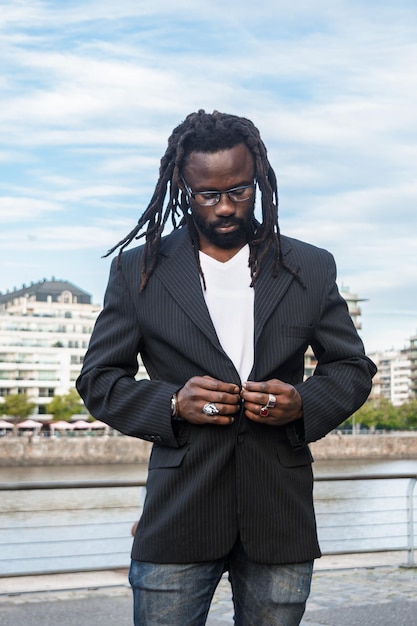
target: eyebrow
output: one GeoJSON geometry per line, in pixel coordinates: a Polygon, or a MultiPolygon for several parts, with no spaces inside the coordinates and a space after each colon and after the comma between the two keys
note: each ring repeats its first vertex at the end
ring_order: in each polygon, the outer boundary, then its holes
{"type": "MultiPolygon", "coordinates": [[[[202,188],[198,190],[191,188],[194,194],[195,193],[200,193],[209,192],[220,193],[218,192],[224,193],[227,191],[241,187],[249,186],[255,184],[256,184],[256,180],[254,176],[250,182],[247,181],[247,180],[233,185],[233,186],[223,190],[219,189],[202,188]]],[[[188,180],[187,183],[188,185],[188,180]]]]}

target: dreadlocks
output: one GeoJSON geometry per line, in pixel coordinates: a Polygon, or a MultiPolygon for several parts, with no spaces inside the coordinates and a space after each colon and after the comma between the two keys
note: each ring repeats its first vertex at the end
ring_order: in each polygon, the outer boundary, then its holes
{"type": "Polygon", "coordinates": [[[145,237],[145,246],[142,263],[140,291],[144,289],[156,265],[162,234],[170,216],[174,230],[188,224],[200,273],[204,284],[204,279],[199,260],[199,245],[198,234],[189,210],[187,195],[180,189],[178,183],[181,178],[181,171],[189,154],[194,151],[214,153],[244,143],[254,156],[255,166],[255,177],[261,192],[262,220],[260,224],[254,218],[252,238],[249,242],[250,249],[249,264],[251,275],[251,286],[253,286],[258,276],[263,260],[270,249],[274,252],[273,276],[276,276],[280,265],[284,265],[291,273],[298,277],[294,270],[285,266],[281,256],[278,220],[278,197],[276,176],[267,158],[267,151],[258,130],[249,119],[215,111],[211,115],[200,109],[198,112],[189,114],[183,122],[175,128],[168,140],[168,147],[160,162],[159,177],[151,201],[132,231],[103,256],[107,256],[120,247],[117,263],[120,264],[122,252],[134,239],[145,237]],[[167,191],[170,196],[164,208],[167,191]]]}

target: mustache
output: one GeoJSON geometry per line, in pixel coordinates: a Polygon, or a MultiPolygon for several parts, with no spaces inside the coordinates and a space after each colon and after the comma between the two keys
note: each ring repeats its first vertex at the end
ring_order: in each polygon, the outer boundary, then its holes
{"type": "Polygon", "coordinates": [[[225,227],[233,226],[237,225],[240,226],[244,226],[245,222],[245,221],[239,218],[231,216],[232,217],[219,217],[216,221],[212,222],[211,221],[210,228],[225,227]]]}

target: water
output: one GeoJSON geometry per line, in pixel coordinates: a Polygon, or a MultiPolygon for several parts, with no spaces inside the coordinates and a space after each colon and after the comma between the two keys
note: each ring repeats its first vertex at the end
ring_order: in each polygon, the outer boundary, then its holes
{"type": "MultiPolygon", "coordinates": [[[[90,465],[19,467],[0,467],[0,483],[36,481],[98,480],[139,480],[146,475],[146,467],[136,464],[109,464],[107,465],[90,465]]],[[[348,474],[357,473],[367,473],[396,474],[417,472],[417,459],[392,460],[378,459],[344,459],[340,460],[318,460],[314,462],[313,467],[315,475],[324,475],[334,473],[344,473],[348,474]]]]}
{"type": "Polygon", "coordinates": [[[339,473],[352,474],[356,473],[363,474],[367,473],[390,474],[413,473],[417,473],[417,459],[404,459],[400,460],[394,459],[344,459],[340,460],[328,460],[330,461],[319,460],[314,462],[313,467],[315,475],[323,475],[332,473],[339,474],[339,473]]]}
{"type": "MultiPolygon", "coordinates": [[[[407,494],[411,479],[393,479],[327,482],[316,481],[314,491],[319,540],[323,553],[354,552],[376,550],[402,550],[407,547],[410,528],[408,524],[407,494]]],[[[322,461],[315,463],[315,476],[325,476],[331,474],[345,474],[358,475],[371,474],[397,476],[404,474],[417,474],[417,460],[375,460],[354,459],[347,461],[322,461]]],[[[414,494],[414,511],[417,504],[417,488],[414,494]]],[[[417,526],[415,522],[413,532],[417,526]]]]}
{"type": "Polygon", "coordinates": [[[107,465],[83,465],[61,466],[17,467],[0,467],[0,483],[15,482],[61,481],[78,480],[138,480],[147,475],[145,466],[134,464],[109,464],[107,465]]]}
{"type": "MultiPolygon", "coordinates": [[[[9,491],[1,492],[0,525],[0,575],[95,569],[128,566],[131,546],[131,527],[140,515],[144,490],[138,487],[84,489],[9,491]]],[[[352,551],[386,548],[405,549],[407,537],[406,494],[409,481],[404,479],[377,481],[315,482],[315,499],[320,541],[323,552],[352,551]]],[[[25,482],[95,480],[139,480],[146,477],[146,467],[132,464],[69,466],[0,468],[0,483],[25,482]]],[[[334,474],[386,474],[417,473],[417,460],[371,460],[353,459],[340,461],[317,461],[313,465],[316,477],[334,474]]]]}

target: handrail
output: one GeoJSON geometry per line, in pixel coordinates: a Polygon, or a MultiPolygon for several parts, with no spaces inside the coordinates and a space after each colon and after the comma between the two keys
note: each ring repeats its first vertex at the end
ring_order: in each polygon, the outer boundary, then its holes
{"type": "Polygon", "coordinates": [[[417,478],[417,473],[409,472],[405,472],[403,473],[388,474],[384,473],[360,473],[350,474],[346,473],[336,474],[324,474],[315,476],[314,480],[319,482],[322,481],[342,481],[369,480],[392,479],[406,479],[417,478]]]}
{"type": "MultiPolygon", "coordinates": [[[[348,540],[350,544],[354,541],[353,545],[343,545],[344,538],[337,531],[337,539],[339,545],[332,546],[336,531],[343,527],[350,528],[351,522],[345,518],[352,514],[345,503],[349,499],[351,491],[344,486],[342,490],[338,491],[338,485],[329,490],[336,494],[328,499],[326,486],[324,497],[316,496],[316,502],[319,506],[319,515],[335,515],[340,517],[342,527],[337,519],[335,524],[319,526],[326,535],[323,539],[331,543],[328,551],[323,550],[323,554],[351,554],[363,552],[382,552],[392,550],[407,551],[407,567],[415,567],[414,557],[415,547],[415,514],[414,510],[415,494],[415,486],[417,482],[417,472],[402,472],[400,473],[348,473],[342,473],[320,474],[314,477],[314,481],[318,483],[330,483],[356,481],[387,481],[403,479],[408,480],[406,493],[400,496],[403,504],[401,509],[394,509],[406,514],[406,521],[401,523],[404,529],[404,534],[398,535],[389,528],[388,524],[392,526],[394,522],[379,519],[380,531],[384,534],[384,527],[388,528],[386,534],[374,538],[377,540],[384,536],[384,546],[374,545],[369,549],[361,543],[366,536],[360,533],[355,537],[350,533],[348,540]],[[329,513],[328,504],[334,500],[336,504],[334,510],[329,513]],[[398,536],[405,542],[398,545],[398,536]],[[386,541],[391,539],[395,540],[391,543],[388,541],[388,548],[386,541]],[[323,508],[320,512],[320,503],[323,508]]],[[[4,482],[0,483],[0,492],[28,492],[53,490],[88,489],[146,488],[146,473],[142,470],[141,477],[135,480],[119,479],[69,480],[27,481],[4,482]]],[[[40,530],[39,546],[46,541],[57,543],[60,539],[45,536],[45,530],[39,522],[27,527],[29,528],[40,530]]],[[[132,515],[126,511],[133,506],[129,503],[122,514],[124,522],[116,522],[131,525],[139,511],[136,504],[132,515]]],[[[77,526],[86,528],[86,524],[91,528],[90,520],[75,524],[72,518],[55,526],[56,530],[65,526],[68,530],[77,526]]],[[[90,532],[90,544],[101,539],[112,541],[111,547],[120,540],[129,541],[128,537],[121,539],[121,534],[117,535],[117,541],[114,534],[98,538],[90,532]]],[[[374,490],[370,492],[359,487],[359,491],[363,494],[355,497],[373,498],[374,490]]],[[[105,516],[102,521],[92,523],[98,527],[107,525],[111,526],[113,519],[109,521],[105,516]]],[[[380,510],[366,504],[366,508],[372,514],[384,513],[388,509],[380,510]]],[[[35,543],[32,538],[26,534],[21,541],[21,546],[35,543]]],[[[23,511],[25,516],[31,509],[31,503],[40,499],[28,495],[29,508],[23,511]]],[[[363,529],[374,523],[371,519],[361,526],[352,524],[352,528],[359,528],[363,529]]],[[[10,546],[5,541],[3,545],[12,554],[14,537],[10,546]]],[[[74,535],[67,541],[81,541],[83,537],[74,535]]],[[[51,495],[52,500],[45,494],[48,501],[55,502],[55,494],[51,495]]],[[[0,561],[5,562],[8,558],[5,553],[0,561]]],[[[21,561],[28,558],[26,552],[24,557],[18,557],[21,561]]],[[[50,510],[40,508],[35,511],[44,512],[50,510]]],[[[15,498],[9,496],[9,501],[13,502],[15,498]]],[[[26,533],[26,526],[22,525],[22,530],[26,533]]],[[[100,551],[93,548],[94,555],[100,551]]],[[[385,496],[376,495],[377,499],[385,496]]],[[[122,507],[126,506],[123,499],[122,507]]],[[[13,509],[19,515],[19,510],[13,509]]],[[[120,508],[117,502],[115,507],[120,508]]],[[[128,549],[122,548],[126,553],[128,549]]],[[[105,508],[97,507],[104,511],[105,508]]],[[[42,557],[34,556],[33,559],[42,557]]],[[[358,509],[363,513],[364,509],[358,509]]],[[[15,555],[9,558],[15,559],[15,555]]],[[[378,493],[378,486],[375,491],[378,493]]],[[[6,494],[1,497],[6,498],[6,494]]],[[[50,528],[55,528],[51,524],[50,528]]]]}
{"type": "MultiPolygon", "coordinates": [[[[103,480],[87,480],[65,481],[32,481],[0,483],[0,491],[14,491],[37,490],[85,488],[105,488],[128,487],[141,487],[146,485],[146,479],[137,480],[121,479],[111,480],[105,479],[103,480]]],[[[315,482],[322,482],[372,480],[411,479],[417,480],[417,473],[406,472],[393,474],[379,473],[353,473],[323,474],[314,476],[315,482]]]]}
{"type": "Polygon", "coordinates": [[[0,483],[0,491],[17,491],[61,489],[106,488],[129,487],[141,487],[145,486],[146,482],[144,479],[138,480],[128,480],[120,479],[118,480],[101,480],[57,481],[32,481],[18,482],[0,483]]]}
{"type": "Polygon", "coordinates": [[[415,477],[410,479],[407,492],[407,507],[408,529],[408,541],[407,556],[408,554],[407,564],[410,568],[414,566],[414,524],[413,501],[413,494],[417,478],[415,477]]]}

